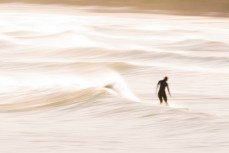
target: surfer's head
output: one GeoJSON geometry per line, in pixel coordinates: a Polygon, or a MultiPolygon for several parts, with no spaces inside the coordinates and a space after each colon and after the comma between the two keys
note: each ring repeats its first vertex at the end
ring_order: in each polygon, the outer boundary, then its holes
{"type": "Polygon", "coordinates": [[[167,81],[168,79],[168,77],[166,75],[164,78],[164,81],[167,81]]]}

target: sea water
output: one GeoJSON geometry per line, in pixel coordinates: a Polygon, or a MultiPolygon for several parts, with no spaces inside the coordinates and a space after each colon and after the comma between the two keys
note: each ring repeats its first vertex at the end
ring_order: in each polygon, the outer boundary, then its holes
{"type": "Polygon", "coordinates": [[[150,13],[116,13],[106,12],[109,8],[99,12],[89,7],[83,7],[52,5],[10,4],[1,4],[0,9],[0,137],[0,152],[5,153],[82,153],[87,152],[142,153],[169,153],[174,152],[179,153],[196,152],[203,153],[228,152],[229,146],[229,101],[229,79],[229,18],[154,14],[150,13]],[[165,76],[169,77],[168,83],[173,97],[168,97],[169,107],[160,106],[156,91],[156,84],[165,76]]]}

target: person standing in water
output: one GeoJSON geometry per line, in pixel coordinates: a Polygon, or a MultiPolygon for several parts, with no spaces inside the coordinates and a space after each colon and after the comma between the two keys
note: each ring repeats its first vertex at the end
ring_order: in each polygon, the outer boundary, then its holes
{"type": "Polygon", "coordinates": [[[169,88],[168,83],[167,84],[168,77],[166,77],[162,80],[161,80],[158,82],[156,90],[158,91],[158,87],[160,86],[159,90],[158,95],[160,102],[161,105],[163,102],[164,101],[166,105],[168,105],[167,98],[165,90],[166,86],[168,91],[168,92],[170,96],[171,96],[169,88]]]}

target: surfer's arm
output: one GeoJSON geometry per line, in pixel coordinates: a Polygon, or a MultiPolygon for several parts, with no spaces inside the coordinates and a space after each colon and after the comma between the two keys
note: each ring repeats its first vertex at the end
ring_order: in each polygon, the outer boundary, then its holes
{"type": "Polygon", "coordinates": [[[156,89],[156,95],[160,84],[160,80],[157,84],[156,89]]]}
{"type": "Polygon", "coordinates": [[[169,85],[167,83],[167,89],[170,96],[171,96],[170,89],[169,90],[169,85]]]}

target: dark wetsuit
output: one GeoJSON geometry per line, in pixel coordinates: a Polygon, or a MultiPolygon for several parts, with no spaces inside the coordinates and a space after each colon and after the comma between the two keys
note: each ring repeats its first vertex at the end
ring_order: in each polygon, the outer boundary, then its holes
{"type": "Polygon", "coordinates": [[[167,98],[166,94],[165,89],[168,85],[165,80],[160,80],[158,83],[159,86],[160,84],[160,90],[159,88],[158,96],[160,100],[160,104],[161,102],[162,104],[163,100],[167,103],[167,98]]]}

